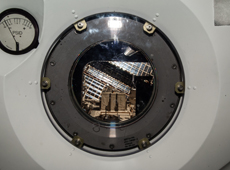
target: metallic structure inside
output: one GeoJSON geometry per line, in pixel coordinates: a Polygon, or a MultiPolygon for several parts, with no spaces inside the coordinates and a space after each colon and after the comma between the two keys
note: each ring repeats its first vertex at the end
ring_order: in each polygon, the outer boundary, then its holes
{"type": "Polygon", "coordinates": [[[134,82],[135,76],[142,76],[140,77],[148,76],[152,76],[152,81],[145,80],[146,83],[153,85],[153,70],[150,64],[146,62],[121,62],[111,61],[109,62],[103,62],[97,63],[99,62],[91,63],[87,64],[84,68],[83,77],[84,77],[83,81],[82,92],[82,104],[81,102],[82,107],[88,114],[97,119],[105,120],[113,119],[117,121],[125,121],[130,119],[136,116],[136,83],[134,82]],[[111,64],[115,66],[123,71],[125,71],[133,77],[132,85],[128,85],[128,82],[122,82],[114,78],[113,75],[117,72],[113,72],[109,75],[102,71],[105,69],[105,63],[107,66],[111,64]],[[100,71],[91,65],[99,64],[103,65],[102,66],[100,71]]]}

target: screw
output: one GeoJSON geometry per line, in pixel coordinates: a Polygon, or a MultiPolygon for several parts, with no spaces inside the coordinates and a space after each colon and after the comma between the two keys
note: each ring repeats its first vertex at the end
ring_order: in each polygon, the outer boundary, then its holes
{"type": "Polygon", "coordinates": [[[53,101],[50,102],[51,105],[55,105],[55,102],[53,101]]]}
{"type": "Polygon", "coordinates": [[[173,69],[177,69],[177,65],[175,63],[172,67],[173,69]]]}
{"type": "Polygon", "coordinates": [[[178,91],[182,92],[184,89],[185,88],[181,85],[178,85],[177,87],[178,91]]]}
{"type": "Polygon", "coordinates": [[[146,29],[149,31],[153,30],[152,29],[152,25],[148,24],[150,25],[146,25],[146,29]]]}
{"type": "Polygon", "coordinates": [[[111,148],[109,149],[114,149],[115,146],[112,144],[111,143],[109,147],[111,148]]]}
{"type": "Polygon", "coordinates": [[[79,133],[75,132],[74,131],[73,136],[77,136],[78,134],[79,133]]]}
{"type": "Polygon", "coordinates": [[[56,63],[53,61],[51,61],[50,64],[51,66],[55,66],[56,63]]]}
{"type": "Polygon", "coordinates": [[[147,138],[151,138],[151,134],[150,133],[146,135],[147,138]]]}
{"type": "Polygon", "coordinates": [[[78,22],[77,26],[79,27],[77,28],[83,28],[84,24],[82,22],[78,22]]]}
{"type": "Polygon", "coordinates": [[[80,146],[81,144],[81,140],[80,139],[76,139],[75,144],[76,146],[80,146]]]}
{"type": "Polygon", "coordinates": [[[142,141],[142,146],[143,148],[147,148],[147,142],[146,141],[142,141]]]}
{"type": "Polygon", "coordinates": [[[176,106],[173,104],[171,104],[170,107],[173,108],[176,106]]]}
{"type": "Polygon", "coordinates": [[[43,87],[47,87],[48,85],[48,81],[43,81],[42,84],[43,87]]]}

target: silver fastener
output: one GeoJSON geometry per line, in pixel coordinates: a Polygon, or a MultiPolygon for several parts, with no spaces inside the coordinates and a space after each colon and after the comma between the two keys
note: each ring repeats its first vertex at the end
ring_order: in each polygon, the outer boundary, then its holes
{"type": "Polygon", "coordinates": [[[181,85],[178,85],[177,89],[178,87],[178,91],[182,92],[184,89],[185,88],[181,85]]]}
{"type": "Polygon", "coordinates": [[[55,64],[55,61],[51,61],[50,64],[51,66],[55,66],[56,62],[55,64]]]}
{"type": "Polygon", "coordinates": [[[47,87],[48,85],[48,81],[43,81],[42,84],[43,87],[47,87]]]}
{"type": "Polygon", "coordinates": [[[150,25],[146,25],[146,29],[149,31],[153,30],[152,29],[152,25],[148,24],[150,25]]]}
{"type": "Polygon", "coordinates": [[[78,22],[77,26],[79,27],[77,28],[83,28],[84,24],[82,22],[78,22]]]}

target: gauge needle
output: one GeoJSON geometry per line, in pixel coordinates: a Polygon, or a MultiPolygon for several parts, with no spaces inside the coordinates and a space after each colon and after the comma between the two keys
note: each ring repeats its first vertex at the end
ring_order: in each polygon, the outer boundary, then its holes
{"type": "Polygon", "coordinates": [[[20,43],[16,42],[16,51],[19,51],[19,44],[20,43]]]}
{"type": "Polygon", "coordinates": [[[6,21],[4,20],[5,23],[11,34],[16,44],[16,51],[19,51],[19,44],[16,40],[11,31],[6,21]]]}

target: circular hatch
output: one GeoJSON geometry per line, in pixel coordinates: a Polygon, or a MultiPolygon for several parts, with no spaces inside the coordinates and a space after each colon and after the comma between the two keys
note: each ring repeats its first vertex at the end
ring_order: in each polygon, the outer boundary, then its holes
{"type": "Polygon", "coordinates": [[[42,96],[47,113],[51,121],[58,131],[70,142],[77,147],[93,154],[116,156],[135,153],[147,148],[159,140],[172,125],[179,113],[180,108],[182,104],[184,92],[184,79],[183,68],[178,54],[173,45],[163,32],[157,27],[141,18],[131,15],[119,13],[105,13],[87,17],[70,26],[59,36],[50,49],[45,60],[42,72],[42,79],[41,84],[42,96]]]}

